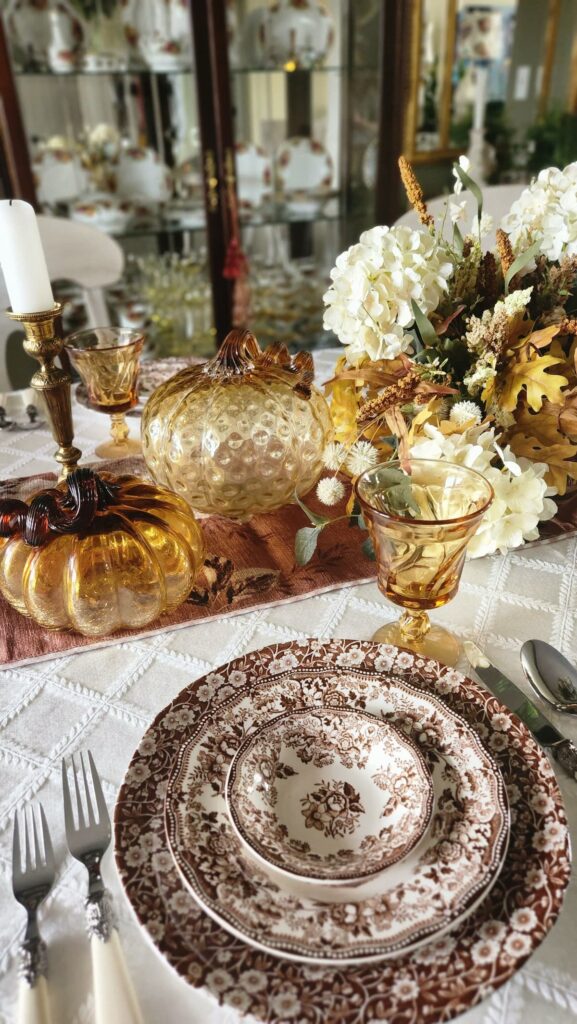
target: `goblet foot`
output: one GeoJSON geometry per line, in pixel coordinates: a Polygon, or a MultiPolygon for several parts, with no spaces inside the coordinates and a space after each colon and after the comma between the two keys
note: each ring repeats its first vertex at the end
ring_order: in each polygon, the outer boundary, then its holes
{"type": "Polygon", "coordinates": [[[135,455],[139,455],[143,452],[140,440],[131,438],[127,438],[121,441],[109,440],[102,443],[96,447],[95,452],[96,456],[103,459],[119,459],[135,455]]]}
{"type": "Polygon", "coordinates": [[[433,659],[453,668],[459,661],[462,651],[461,641],[451,632],[436,624],[431,624],[427,615],[423,612],[409,613],[405,612],[401,619],[380,627],[372,637],[373,641],[391,644],[411,651],[419,655],[433,659]]]}
{"type": "Polygon", "coordinates": [[[101,444],[95,449],[95,453],[98,457],[103,458],[114,459],[126,457],[132,455],[141,454],[142,448],[140,440],[130,438],[129,433],[129,427],[126,421],[125,414],[123,412],[111,414],[111,435],[112,439],[101,444]]]}

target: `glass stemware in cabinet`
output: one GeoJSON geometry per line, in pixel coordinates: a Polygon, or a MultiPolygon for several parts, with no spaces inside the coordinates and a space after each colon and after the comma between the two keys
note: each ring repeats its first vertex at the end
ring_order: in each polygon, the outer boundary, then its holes
{"type": "Polygon", "coordinates": [[[473,470],[444,461],[411,459],[406,465],[396,461],[379,465],[361,474],[355,486],[363,517],[374,545],[379,588],[386,598],[405,609],[401,618],[380,628],[371,639],[402,647],[452,666],[458,662],[462,643],[450,631],[430,622],[427,611],[445,605],[457,594],[468,543],[477,530],[494,497],[492,487],[482,475],[473,470]]]}
{"type": "Polygon", "coordinates": [[[141,449],[140,441],[129,437],[129,428],[124,414],[138,403],[138,379],[140,360],[144,339],[142,333],[122,328],[105,327],[81,331],[67,337],[66,346],[72,364],[79,374],[87,389],[90,408],[111,415],[111,440],[101,444],[94,450],[97,457],[113,459],[140,453],[141,449]]]}

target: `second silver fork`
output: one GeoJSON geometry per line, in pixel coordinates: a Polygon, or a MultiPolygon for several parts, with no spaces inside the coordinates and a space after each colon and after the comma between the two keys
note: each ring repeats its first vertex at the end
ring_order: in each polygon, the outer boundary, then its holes
{"type": "Polygon", "coordinates": [[[83,753],[79,755],[80,767],[72,755],[70,759],[75,799],[71,796],[66,761],[62,760],[62,776],[66,835],[70,853],[84,865],[88,872],[88,896],[85,904],[87,928],[91,946],[96,1024],[142,1024],[142,1017],[133,987],[130,980],[114,919],[111,894],[105,887],[101,874],[101,860],[111,841],[111,828],[109,814],[92,754],[87,751],[88,769],[83,753]]]}
{"type": "Polygon", "coordinates": [[[26,931],[20,947],[20,982],[18,998],[18,1024],[51,1024],[51,1017],[46,977],[47,965],[46,946],[40,935],[37,918],[38,909],[47,896],[54,882],[56,871],[55,861],[48,827],[42,806],[38,804],[39,812],[39,829],[37,825],[34,805],[22,811],[22,821],[24,861],[22,857],[21,830],[16,812],[14,822],[12,861],[12,885],[15,898],[25,908],[27,915],[26,931]],[[39,831],[42,836],[42,850],[39,838],[39,831]]]}

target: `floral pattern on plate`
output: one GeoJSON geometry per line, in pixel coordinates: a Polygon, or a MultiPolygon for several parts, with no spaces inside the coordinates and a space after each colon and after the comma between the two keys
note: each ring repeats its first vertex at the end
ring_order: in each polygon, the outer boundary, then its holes
{"type": "Polygon", "coordinates": [[[353,694],[347,707],[357,708],[375,689],[375,678],[345,667],[322,670],[315,665],[260,679],[258,687],[249,686],[205,716],[176,759],[167,794],[166,807],[168,841],[179,869],[204,908],[226,927],[260,949],[297,960],[319,963],[359,962],[381,959],[444,932],[468,912],[497,877],[507,842],[509,821],[503,785],[493,760],[464,721],[445,708],[441,701],[388,676],[379,680],[389,705],[380,717],[401,728],[418,743],[433,778],[436,808],[423,843],[384,873],[362,883],[355,891],[356,909],[354,922],[339,903],[319,903],[319,895],[282,886],[245,853],[233,830],[224,799],[225,779],[235,751],[250,732],[286,710],[303,707],[303,692],[310,688],[318,694],[316,704],[332,704],[321,697],[324,691],[349,689],[353,694]]]}
{"type": "Polygon", "coordinates": [[[263,149],[254,143],[244,142],[237,142],[235,148],[239,211],[241,215],[248,215],[259,209],[265,200],[269,199],[272,193],[272,182],[271,161],[263,149]]]}
{"type": "MultiPolygon", "coordinates": [[[[545,938],[557,919],[570,875],[570,846],[562,799],[549,761],[522,723],[478,683],[440,665],[381,644],[337,640],[292,642],[254,652],[194,682],[154,719],[135,753],[121,789],[115,813],[116,858],[128,897],[150,940],[189,984],[207,989],[219,1002],[272,1024],[295,1020],[302,1024],[322,1024],[331,1018],[345,1024],[366,1024],[377,1019],[393,1019],[418,1024],[441,1024],[465,1012],[507,981],[545,938]],[[249,672],[257,692],[259,676],[272,672],[271,663],[337,664],[340,659],[369,671],[393,673],[427,691],[440,694],[449,707],[467,719],[493,752],[506,782],[512,816],[510,845],[499,878],[476,912],[446,936],[416,951],[378,964],[335,968],[301,966],[267,956],[230,935],[204,912],[185,885],[167,848],[164,824],[164,799],[173,759],[204,713],[244,685],[249,672]]],[[[365,709],[379,714],[386,706],[378,677],[365,709]]],[[[346,705],[348,692],[334,695],[346,705]]],[[[308,692],[304,702],[314,703],[314,692],[308,692]]]]}
{"type": "Polygon", "coordinates": [[[326,192],[330,188],[333,177],[333,168],[331,156],[320,142],[305,136],[294,136],[282,143],[276,151],[276,171],[281,191],[286,195],[306,195],[326,192]]]}
{"type": "Polygon", "coordinates": [[[256,729],[241,746],[232,760],[225,784],[225,798],[232,825],[246,847],[268,866],[272,865],[283,873],[331,884],[336,880],[358,880],[369,877],[400,860],[416,845],[429,823],[433,802],[432,780],[424,759],[417,747],[392,725],[355,710],[325,707],[317,709],[300,709],[282,714],[256,729]]]}

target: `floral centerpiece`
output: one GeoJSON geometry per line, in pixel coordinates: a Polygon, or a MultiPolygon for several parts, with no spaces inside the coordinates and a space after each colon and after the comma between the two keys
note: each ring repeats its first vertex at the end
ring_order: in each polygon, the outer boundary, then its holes
{"type": "MultiPolygon", "coordinates": [[[[577,482],[577,295],[577,164],[545,170],[521,195],[496,231],[497,249],[484,249],[483,238],[494,226],[483,212],[482,192],[468,174],[468,162],[464,156],[454,168],[455,190],[438,222],[430,215],[412,168],[403,157],[399,163],[405,190],[423,225],[419,231],[404,226],[372,228],[337,259],[325,297],[325,326],[333,330],[346,349],[328,386],[335,436],[325,453],[326,474],[317,485],[317,497],[327,506],[337,505],[347,497],[347,485],[366,469],[390,458],[440,458],[474,468],[489,478],[496,498],[468,552],[472,558],[512,548],[538,537],[539,523],[556,515],[555,495],[562,495],[577,482]],[[465,212],[462,189],[472,191],[478,208],[469,232],[459,227],[465,212]]],[[[297,561],[308,561],[315,549],[318,536],[335,518],[314,513],[303,505],[311,523],[296,534],[297,561]]],[[[344,514],[364,527],[351,487],[344,514]]]]}

